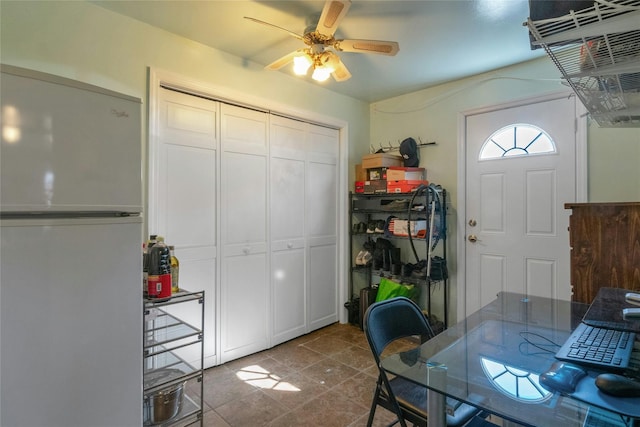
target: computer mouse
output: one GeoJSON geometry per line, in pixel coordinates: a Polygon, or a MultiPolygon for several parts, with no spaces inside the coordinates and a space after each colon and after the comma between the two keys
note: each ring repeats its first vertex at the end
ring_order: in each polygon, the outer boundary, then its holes
{"type": "Polygon", "coordinates": [[[619,397],[640,397],[640,382],[621,375],[609,373],[604,373],[597,376],[595,383],[599,390],[607,394],[619,397]]]}
{"type": "Polygon", "coordinates": [[[540,384],[550,391],[558,391],[567,394],[574,392],[578,382],[586,375],[586,371],[575,365],[565,362],[557,361],[552,364],[549,370],[540,376],[540,384]]]}

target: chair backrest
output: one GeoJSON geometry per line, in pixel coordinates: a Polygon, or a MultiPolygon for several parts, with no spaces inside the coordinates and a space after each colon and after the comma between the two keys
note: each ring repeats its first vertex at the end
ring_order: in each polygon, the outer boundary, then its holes
{"type": "Polygon", "coordinates": [[[433,337],[434,333],[425,316],[417,305],[407,297],[398,297],[373,303],[365,313],[364,324],[365,334],[378,365],[380,361],[380,356],[386,347],[395,340],[411,336],[420,336],[422,342],[433,337]]]}

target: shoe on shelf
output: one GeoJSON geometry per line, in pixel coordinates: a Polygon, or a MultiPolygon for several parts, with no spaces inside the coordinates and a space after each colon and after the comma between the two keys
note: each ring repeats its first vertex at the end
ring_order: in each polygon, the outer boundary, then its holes
{"type": "Polygon", "coordinates": [[[373,221],[368,224],[366,232],[368,234],[374,234],[376,231],[376,222],[373,222],[373,221]]]}
{"type": "Polygon", "coordinates": [[[363,258],[365,251],[361,250],[357,255],[355,261],[355,265],[364,265],[363,262],[363,258]]]}
{"type": "Polygon", "coordinates": [[[367,224],[364,222],[360,222],[359,225],[359,232],[362,233],[366,233],[367,229],[367,224]]]}
{"type": "Polygon", "coordinates": [[[409,205],[409,200],[405,200],[399,199],[401,200],[394,200],[382,206],[382,210],[389,211],[400,211],[407,210],[407,209],[409,205]]]}
{"type": "Polygon", "coordinates": [[[367,265],[371,263],[372,259],[373,258],[371,253],[369,251],[365,251],[365,252],[362,257],[362,264],[360,265],[367,265]]]}
{"type": "Polygon", "coordinates": [[[385,221],[383,220],[378,220],[376,223],[374,232],[375,231],[377,233],[384,233],[385,221]]]}

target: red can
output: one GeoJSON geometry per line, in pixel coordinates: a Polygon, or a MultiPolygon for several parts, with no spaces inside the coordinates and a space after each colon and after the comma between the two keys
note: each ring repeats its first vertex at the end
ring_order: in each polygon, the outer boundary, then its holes
{"type": "Polygon", "coordinates": [[[148,293],[148,298],[167,298],[171,297],[171,274],[163,274],[159,275],[149,275],[147,283],[148,293]]]}

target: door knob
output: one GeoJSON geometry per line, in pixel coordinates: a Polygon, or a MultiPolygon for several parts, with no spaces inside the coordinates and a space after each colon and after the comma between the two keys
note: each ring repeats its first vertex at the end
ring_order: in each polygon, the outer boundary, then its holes
{"type": "Polygon", "coordinates": [[[475,235],[472,234],[468,236],[468,240],[473,243],[477,242],[478,240],[476,235],[475,235]]]}

